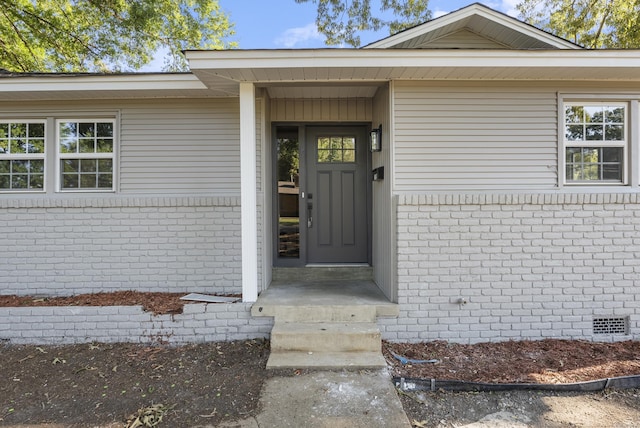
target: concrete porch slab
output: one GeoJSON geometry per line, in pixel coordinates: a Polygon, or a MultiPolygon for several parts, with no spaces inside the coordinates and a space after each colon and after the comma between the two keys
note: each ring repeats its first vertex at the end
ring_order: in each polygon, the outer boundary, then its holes
{"type": "Polygon", "coordinates": [[[300,321],[297,317],[306,313],[312,318],[314,313],[323,312],[322,319],[327,320],[327,316],[335,315],[335,321],[341,321],[343,317],[348,317],[343,320],[362,321],[374,321],[376,317],[397,317],[399,313],[398,305],[389,301],[372,280],[324,280],[314,281],[306,279],[298,281],[274,282],[264,291],[260,295],[252,307],[251,315],[278,317],[283,320],[295,318],[300,321]]]}

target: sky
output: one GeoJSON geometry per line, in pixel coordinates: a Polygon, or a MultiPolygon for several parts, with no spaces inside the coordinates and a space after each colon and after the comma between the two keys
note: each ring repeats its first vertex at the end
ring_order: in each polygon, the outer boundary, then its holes
{"type": "MultiPolygon", "coordinates": [[[[234,25],[235,33],[230,39],[237,42],[239,49],[296,49],[319,48],[327,47],[324,43],[324,38],[317,32],[315,24],[316,12],[316,4],[312,2],[299,4],[292,0],[219,0],[219,4],[234,25]]],[[[429,6],[434,18],[441,16],[476,2],[472,0],[429,0],[429,6]]],[[[514,6],[522,0],[484,0],[478,1],[487,6],[512,16],[518,16],[514,6]]],[[[362,46],[368,44],[388,36],[388,30],[383,30],[376,33],[370,32],[361,35],[362,46]]],[[[150,72],[161,71],[164,62],[163,55],[159,52],[154,61],[140,70],[150,72]]],[[[372,11],[374,11],[379,0],[372,0],[372,11]]]]}
{"type": "MultiPolygon", "coordinates": [[[[234,23],[236,33],[233,39],[238,42],[240,49],[257,49],[318,48],[325,47],[322,36],[318,34],[315,26],[316,6],[313,2],[299,4],[292,0],[219,0],[221,7],[230,17],[230,21],[234,23]]],[[[441,16],[471,4],[476,1],[452,0],[429,0],[429,8],[435,17],[441,16]]],[[[513,16],[517,15],[515,5],[522,0],[485,0],[479,1],[487,6],[513,16]]],[[[389,35],[387,29],[381,32],[365,34],[361,39],[363,45],[376,41],[389,35]]],[[[380,2],[372,0],[372,11],[375,10],[375,4],[380,2]]]]}

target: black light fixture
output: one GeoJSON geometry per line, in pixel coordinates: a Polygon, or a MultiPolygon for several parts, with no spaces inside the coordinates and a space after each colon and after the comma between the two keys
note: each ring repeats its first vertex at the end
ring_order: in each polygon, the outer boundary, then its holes
{"type": "Polygon", "coordinates": [[[372,129],[370,132],[370,148],[371,152],[378,152],[382,150],[382,126],[381,123],[377,129],[372,129]]]}

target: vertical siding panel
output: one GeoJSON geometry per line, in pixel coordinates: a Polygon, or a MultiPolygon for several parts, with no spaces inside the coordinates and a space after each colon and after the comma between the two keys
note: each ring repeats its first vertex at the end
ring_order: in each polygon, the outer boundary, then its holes
{"type": "Polygon", "coordinates": [[[391,186],[393,170],[391,163],[390,128],[390,120],[389,101],[390,91],[387,86],[378,90],[372,104],[368,104],[373,111],[373,127],[383,124],[382,151],[372,154],[372,168],[385,167],[385,179],[378,181],[372,182],[372,258],[375,281],[387,297],[395,301],[397,300],[397,291],[395,281],[396,258],[395,253],[395,235],[394,230],[392,192],[391,186]]]}
{"type": "Polygon", "coordinates": [[[293,102],[294,113],[293,111],[293,114],[294,120],[299,121],[303,121],[304,119],[304,105],[303,101],[299,100],[297,100],[293,102]]]}
{"type": "Polygon", "coordinates": [[[350,121],[370,121],[372,116],[372,99],[273,99],[270,104],[272,108],[271,121],[297,121],[312,122],[323,121],[327,122],[350,121]]]}
{"type": "Polygon", "coordinates": [[[322,106],[322,111],[320,120],[325,121],[327,121],[331,119],[331,111],[332,113],[331,105],[331,101],[329,100],[321,100],[322,106]]]}

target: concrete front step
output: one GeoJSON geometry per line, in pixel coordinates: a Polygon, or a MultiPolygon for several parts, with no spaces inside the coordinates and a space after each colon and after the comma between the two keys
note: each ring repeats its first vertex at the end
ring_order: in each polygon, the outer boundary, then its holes
{"type": "Polygon", "coordinates": [[[381,334],[376,324],[371,322],[352,322],[346,323],[324,322],[310,322],[300,323],[280,322],[277,318],[271,333],[271,352],[381,352],[381,334]]]}
{"type": "Polygon", "coordinates": [[[322,369],[337,369],[346,368],[353,369],[376,368],[383,368],[387,367],[386,361],[383,356],[380,350],[376,352],[276,352],[271,352],[267,365],[267,369],[299,368],[322,369]]]}
{"type": "Polygon", "coordinates": [[[391,312],[397,308],[397,305],[388,305],[389,310],[385,311],[386,307],[381,304],[381,309],[373,305],[262,305],[253,305],[251,309],[252,316],[265,316],[274,317],[276,321],[287,322],[374,322],[381,312],[386,315],[386,312],[391,312]]]}

